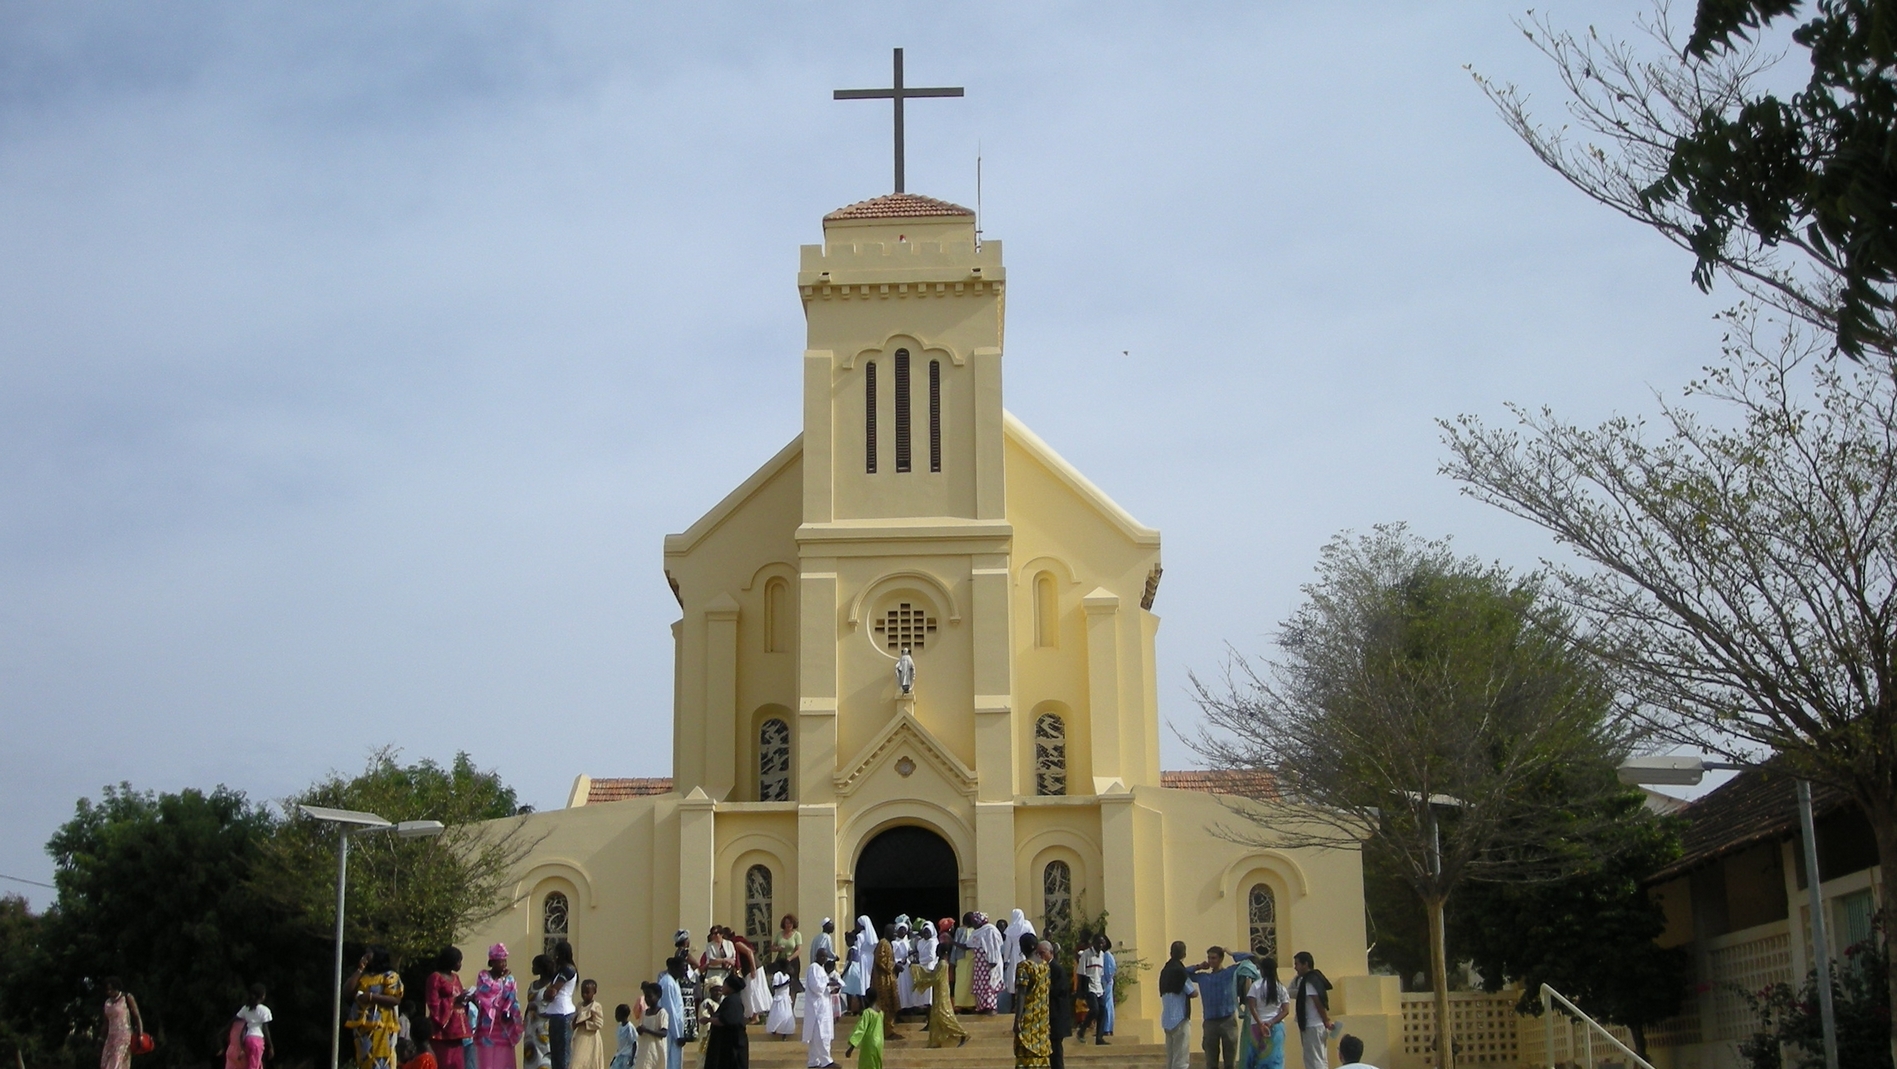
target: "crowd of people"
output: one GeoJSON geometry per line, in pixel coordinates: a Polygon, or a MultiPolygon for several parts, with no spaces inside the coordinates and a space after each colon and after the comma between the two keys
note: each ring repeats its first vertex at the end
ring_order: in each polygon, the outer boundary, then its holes
{"type": "MultiPolygon", "coordinates": [[[[749,1069],[749,1026],[760,1025],[774,1041],[802,1040],[809,1069],[838,1069],[831,1051],[842,1017],[857,1016],[844,1051],[863,1069],[881,1069],[885,1043],[909,1039],[898,1027],[907,1018],[920,1018],[927,1047],[961,1045],[969,1038],[956,1013],[1011,1016],[1016,1069],[1064,1069],[1063,1042],[1073,1036],[1102,1045],[1113,1035],[1118,964],[1105,933],[1080,933],[1070,972],[1061,950],[1017,910],[1000,923],[979,912],[933,921],[900,916],[879,931],[865,915],[840,940],[829,917],[806,948],[795,916],[786,916],[762,946],[720,924],[709,929],[703,949],[694,951],[691,932],[679,930],[659,976],[641,983],[637,999],[614,1007],[611,1031],[595,980],[580,978],[572,945],[562,940],[534,959],[525,989],[515,981],[506,945],[492,945],[471,989],[462,982],[463,952],[444,947],[426,978],[420,1004],[405,1000],[404,983],[385,948],[369,947],[343,986],[350,1008],[345,1022],[357,1069],[684,1069],[688,1050],[697,1049],[693,1069],[749,1069]]],[[[1175,942],[1158,978],[1168,1069],[1188,1069],[1192,1018],[1198,1005],[1206,1069],[1284,1069],[1288,1022],[1298,1030],[1302,1069],[1327,1069],[1329,1044],[1340,1029],[1329,1013],[1329,982],[1306,951],[1293,955],[1293,981],[1284,985],[1272,956],[1211,946],[1198,964],[1187,965],[1187,944],[1175,942]]],[[[265,989],[255,984],[231,1021],[224,1069],[260,1069],[274,1050],[265,989]]],[[[108,977],[104,1015],[106,1041],[101,1069],[126,1069],[144,1034],[135,1000],[108,977]]],[[[1362,1042],[1342,1035],[1337,1046],[1345,1065],[1361,1064],[1362,1042]]]]}

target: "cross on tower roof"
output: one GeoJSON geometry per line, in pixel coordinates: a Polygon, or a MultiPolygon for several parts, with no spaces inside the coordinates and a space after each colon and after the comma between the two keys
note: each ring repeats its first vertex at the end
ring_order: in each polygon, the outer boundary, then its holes
{"type": "Polygon", "coordinates": [[[903,48],[894,48],[892,88],[883,89],[840,89],[834,91],[834,99],[889,99],[893,101],[894,123],[894,192],[905,193],[904,170],[904,102],[906,98],[929,97],[963,97],[963,87],[905,88],[903,77],[903,48]]]}

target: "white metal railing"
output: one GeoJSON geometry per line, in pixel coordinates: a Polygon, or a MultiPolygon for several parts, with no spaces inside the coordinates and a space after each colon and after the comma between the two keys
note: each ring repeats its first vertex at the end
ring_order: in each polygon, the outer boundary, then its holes
{"type": "Polygon", "coordinates": [[[1576,1005],[1545,982],[1540,988],[1546,1039],[1545,1055],[1548,1069],[1556,1069],[1556,1032],[1555,1011],[1558,1005],[1569,1019],[1567,1051],[1569,1063],[1592,1069],[1597,1065],[1594,1055],[1594,1039],[1596,1034],[1629,1060],[1629,1064],[1644,1069],[1655,1069],[1650,1063],[1624,1044],[1608,1030],[1579,1009],[1576,1005]],[[1576,1030],[1580,1030],[1581,1059],[1576,1060],[1576,1030]]]}

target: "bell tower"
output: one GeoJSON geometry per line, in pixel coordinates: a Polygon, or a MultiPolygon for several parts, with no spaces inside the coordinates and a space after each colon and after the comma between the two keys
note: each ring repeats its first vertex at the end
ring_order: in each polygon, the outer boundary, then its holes
{"type": "Polygon", "coordinates": [[[824,244],[802,246],[798,283],[807,321],[804,386],[804,524],[941,518],[1001,521],[1004,511],[1001,366],[1005,279],[1000,242],[977,243],[974,214],[967,207],[900,192],[847,206],[824,217],[824,244]]]}

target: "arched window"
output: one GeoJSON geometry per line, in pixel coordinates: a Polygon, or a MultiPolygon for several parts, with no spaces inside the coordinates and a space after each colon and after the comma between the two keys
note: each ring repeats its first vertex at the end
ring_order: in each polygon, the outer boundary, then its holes
{"type": "Polygon", "coordinates": [[[765,648],[767,652],[788,652],[793,648],[792,633],[793,620],[789,603],[788,584],[783,578],[773,578],[767,581],[765,589],[765,648]]]}
{"type": "Polygon", "coordinates": [[[1263,957],[1276,957],[1277,934],[1275,916],[1275,896],[1268,885],[1260,883],[1251,887],[1248,898],[1248,930],[1250,950],[1256,955],[1263,957]]]}
{"type": "Polygon", "coordinates": [[[1073,895],[1071,869],[1065,861],[1054,860],[1048,863],[1043,871],[1043,932],[1071,927],[1073,895]]]}
{"type": "Polygon", "coordinates": [[[778,718],[770,718],[761,725],[759,733],[759,780],[758,797],[760,801],[790,801],[790,732],[786,722],[778,718]]]}
{"type": "Polygon", "coordinates": [[[745,927],[746,937],[756,943],[762,944],[773,937],[772,874],[770,869],[762,865],[754,865],[746,872],[745,887],[745,927]]]}
{"type": "Polygon", "coordinates": [[[1044,712],[1037,717],[1035,723],[1035,774],[1036,794],[1044,796],[1057,796],[1066,794],[1067,779],[1065,725],[1061,716],[1053,712],[1044,712]]]}
{"type": "Polygon", "coordinates": [[[905,349],[898,349],[895,354],[895,400],[896,472],[911,472],[911,414],[910,391],[910,353],[905,349]]]}
{"type": "Polygon", "coordinates": [[[1036,575],[1033,586],[1034,598],[1034,634],[1036,647],[1057,648],[1059,633],[1058,598],[1055,578],[1050,572],[1041,572],[1036,575]]]}
{"type": "Polygon", "coordinates": [[[940,389],[941,385],[939,360],[931,360],[929,366],[929,426],[930,448],[930,471],[938,473],[942,470],[941,461],[941,404],[940,389]]]}
{"type": "Polygon", "coordinates": [[[568,897],[559,891],[547,893],[542,906],[542,921],[543,953],[551,955],[558,944],[569,940],[570,909],[568,897]]]}
{"type": "Polygon", "coordinates": [[[865,367],[865,429],[866,473],[877,473],[877,369],[875,361],[868,361],[865,367]]]}

